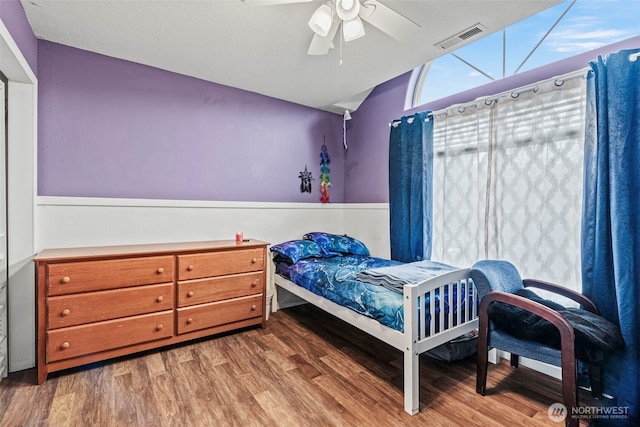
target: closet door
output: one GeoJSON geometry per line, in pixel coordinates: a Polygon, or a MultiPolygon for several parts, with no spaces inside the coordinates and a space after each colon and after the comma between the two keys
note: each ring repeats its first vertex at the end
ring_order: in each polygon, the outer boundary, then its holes
{"type": "Polygon", "coordinates": [[[8,279],[7,242],[7,226],[6,183],[6,123],[7,113],[5,109],[6,103],[6,87],[4,82],[0,78],[0,378],[7,377],[8,365],[7,357],[8,353],[7,326],[7,283],[8,279]]]}

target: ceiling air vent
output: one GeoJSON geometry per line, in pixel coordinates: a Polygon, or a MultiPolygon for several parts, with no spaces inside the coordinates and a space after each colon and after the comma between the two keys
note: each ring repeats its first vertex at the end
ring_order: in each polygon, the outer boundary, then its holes
{"type": "Polygon", "coordinates": [[[476,37],[481,34],[485,33],[488,29],[483,25],[479,23],[473,26],[466,29],[453,36],[448,38],[434,45],[444,50],[449,48],[461,42],[469,40],[476,37]]]}

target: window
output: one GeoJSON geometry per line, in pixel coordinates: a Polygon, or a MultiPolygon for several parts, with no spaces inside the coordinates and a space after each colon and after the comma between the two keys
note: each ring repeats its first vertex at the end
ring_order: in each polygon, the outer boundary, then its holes
{"type": "Polygon", "coordinates": [[[433,236],[432,259],[454,265],[468,266],[480,259],[506,259],[515,264],[524,277],[533,277],[562,284],[580,290],[580,238],[585,107],[585,71],[562,79],[541,82],[531,87],[485,99],[464,108],[454,107],[436,114],[434,124],[433,205],[433,236]]]}
{"type": "Polygon", "coordinates": [[[548,64],[635,36],[640,35],[640,2],[625,0],[566,0],[558,5],[470,44],[425,65],[415,89],[414,106],[418,106],[516,74],[548,64]]]}

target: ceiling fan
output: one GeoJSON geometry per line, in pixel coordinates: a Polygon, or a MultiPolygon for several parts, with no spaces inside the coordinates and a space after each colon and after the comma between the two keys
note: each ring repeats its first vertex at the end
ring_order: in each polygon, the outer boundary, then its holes
{"type": "MultiPolygon", "coordinates": [[[[420,26],[377,0],[326,0],[318,7],[309,20],[309,27],[313,30],[314,35],[307,52],[310,55],[326,55],[334,46],[333,41],[340,28],[342,40],[348,42],[359,38],[365,35],[363,21],[377,28],[388,35],[401,42],[407,41],[419,30],[420,26]]],[[[276,4],[305,3],[314,0],[244,0],[244,1],[271,5],[276,4]]]]}

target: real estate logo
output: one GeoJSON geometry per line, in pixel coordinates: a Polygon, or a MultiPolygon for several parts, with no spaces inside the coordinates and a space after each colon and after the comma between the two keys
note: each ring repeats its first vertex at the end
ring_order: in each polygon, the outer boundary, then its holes
{"type": "Polygon", "coordinates": [[[556,402],[549,406],[548,411],[548,415],[551,420],[558,423],[563,422],[567,417],[571,417],[573,419],[585,419],[589,420],[598,419],[629,419],[629,407],[625,406],[581,406],[571,407],[570,413],[565,405],[556,402]]]}
{"type": "Polygon", "coordinates": [[[566,406],[561,403],[554,403],[549,406],[548,411],[548,415],[551,420],[558,423],[562,422],[566,419],[568,412],[566,406]]]}

